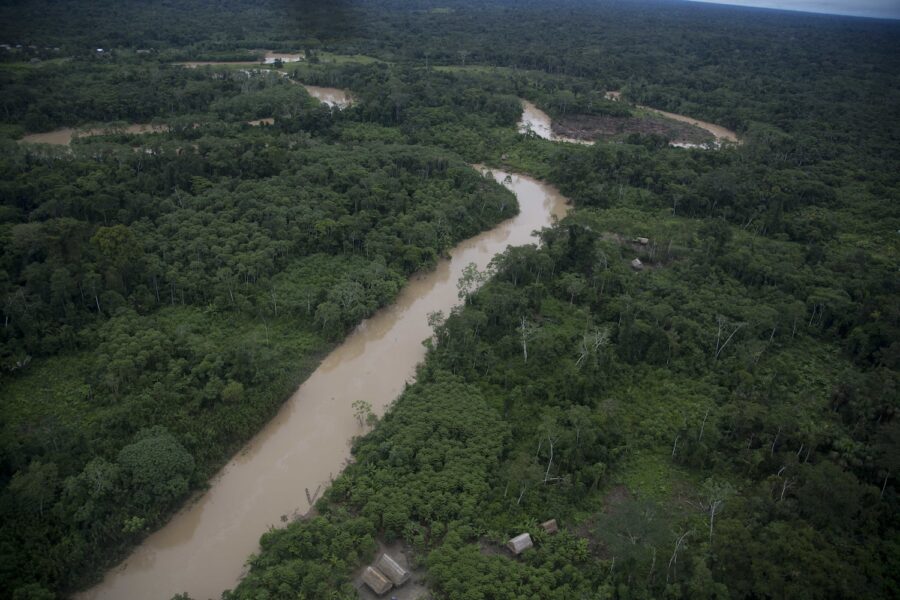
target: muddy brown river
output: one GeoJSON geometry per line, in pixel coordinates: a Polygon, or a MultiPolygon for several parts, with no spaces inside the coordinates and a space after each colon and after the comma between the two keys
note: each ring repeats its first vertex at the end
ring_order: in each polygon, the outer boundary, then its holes
{"type": "Polygon", "coordinates": [[[566,202],[556,190],[531,178],[495,170],[492,175],[511,189],[517,195],[521,213],[489,231],[461,243],[433,271],[413,276],[394,303],[360,324],[343,343],[327,356],[315,372],[302,384],[277,414],[211,482],[209,490],[174,516],[168,524],[145,540],[122,564],[108,572],[101,584],[77,596],[80,600],[110,599],[161,600],[184,591],[197,599],[218,598],[223,590],[236,586],[248,556],[257,550],[259,537],[270,527],[283,526],[282,515],[301,515],[310,508],[305,495],[322,491],[348,460],[350,439],[364,432],[353,415],[352,403],[362,398],[370,403],[380,416],[414,376],[415,367],[426,354],[421,342],[431,335],[426,316],[436,310],[447,312],[459,303],[456,284],[465,266],[474,262],[483,270],[492,257],[509,246],[536,242],[531,233],[567,213],[566,202]]]}
{"type": "Polygon", "coordinates": [[[581,140],[558,135],[553,132],[551,124],[552,122],[551,117],[546,113],[527,100],[521,99],[523,110],[522,116],[518,124],[518,129],[519,133],[533,133],[542,139],[587,145],[592,145],[593,141],[581,140]]]}
{"type": "MultiPolygon", "coordinates": [[[[703,121],[686,116],[638,105],[637,107],[657,114],[670,119],[686,123],[705,130],[715,136],[717,143],[727,142],[738,143],[739,139],[736,133],[724,127],[711,123],[703,121]]],[[[691,145],[680,144],[680,146],[691,147],[691,145]]]]}
{"type": "Polygon", "coordinates": [[[283,53],[267,51],[263,60],[264,64],[273,64],[277,61],[281,61],[283,63],[289,63],[302,61],[304,57],[300,54],[283,53]]]}
{"type": "Polygon", "coordinates": [[[121,132],[131,134],[138,134],[158,132],[164,132],[168,130],[167,126],[163,125],[141,124],[134,124],[119,128],[102,128],[86,129],[64,128],[58,129],[50,132],[29,134],[22,137],[19,141],[29,143],[40,143],[58,145],[69,145],[75,136],[89,136],[102,135],[117,132],[121,132]]]}
{"type": "MultiPolygon", "coordinates": [[[[60,145],[70,145],[75,136],[84,137],[109,134],[115,132],[119,132],[131,134],[141,134],[168,131],[168,126],[164,125],[140,124],[133,124],[120,128],[105,128],[101,127],[89,129],[63,128],[48,132],[27,134],[18,141],[26,143],[60,145]]],[[[352,97],[346,90],[301,84],[311,96],[329,106],[344,109],[352,104],[352,97]]],[[[271,117],[246,121],[250,126],[270,125],[274,124],[275,119],[271,117]]]]}
{"type": "MultiPolygon", "coordinates": [[[[343,89],[303,84],[294,80],[290,80],[303,86],[310,95],[331,107],[342,109],[349,107],[352,103],[352,97],[349,92],[343,89]]],[[[203,66],[228,65],[272,65],[276,59],[280,59],[284,62],[297,62],[303,59],[301,55],[281,54],[267,52],[263,63],[255,62],[226,62],[222,61],[180,62],[175,64],[189,68],[195,68],[203,66]]],[[[281,74],[287,77],[287,72],[281,74]]]]}
{"type": "Polygon", "coordinates": [[[349,92],[345,90],[337,88],[322,87],[318,86],[302,84],[308,93],[313,97],[319,100],[329,106],[341,109],[348,107],[352,104],[352,98],[349,92]]]}

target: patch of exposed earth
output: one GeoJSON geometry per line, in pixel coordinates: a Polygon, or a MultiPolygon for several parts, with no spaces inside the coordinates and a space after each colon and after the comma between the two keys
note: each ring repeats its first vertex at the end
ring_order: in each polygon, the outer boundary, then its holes
{"type": "Polygon", "coordinates": [[[664,137],[673,145],[699,145],[715,143],[715,137],[699,127],[686,123],[682,123],[654,115],[624,117],[578,114],[564,116],[552,122],[553,133],[557,135],[587,141],[602,139],[620,139],[630,134],[657,135],[664,137]]]}
{"type": "MultiPolygon", "coordinates": [[[[571,529],[574,535],[586,539],[588,543],[588,550],[592,555],[605,560],[613,558],[597,533],[598,520],[596,514],[571,529]]],[[[619,513],[622,504],[633,499],[633,495],[625,485],[618,484],[607,492],[603,500],[603,513],[614,516],[619,513]]]]}

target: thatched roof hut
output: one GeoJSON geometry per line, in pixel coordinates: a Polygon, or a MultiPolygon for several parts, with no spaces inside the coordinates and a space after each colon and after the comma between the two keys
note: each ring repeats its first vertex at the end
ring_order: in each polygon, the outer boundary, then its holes
{"type": "Polygon", "coordinates": [[[374,563],[374,567],[388,577],[395,586],[400,587],[410,578],[410,573],[398,564],[395,560],[385,553],[380,556],[374,563]]]}
{"type": "Polygon", "coordinates": [[[363,582],[367,585],[378,595],[383,594],[392,588],[393,586],[392,582],[380,571],[370,566],[368,566],[365,570],[362,577],[363,582]]]}
{"type": "Polygon", "coordinates": [[[530,534],[526,532],[510,539],[506,546],[514,555],[518,555],[527,549],[533,547],[533,543],[530,534]]]}
{"type": "Polygon", "coordinates": [[[558,525],[556,519],[551,519],[540,524],[540,526],[545,532],[549,534],[553,534],[558,532],[558,525]]]}

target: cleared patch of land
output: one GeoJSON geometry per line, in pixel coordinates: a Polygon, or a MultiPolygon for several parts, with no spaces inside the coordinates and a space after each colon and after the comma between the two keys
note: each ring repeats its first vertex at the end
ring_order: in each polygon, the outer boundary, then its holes
{"type": "Polygon", "coordinates": [[[577,114],[563,116],[553,121],[552,126],[553,131],[556,135],[582,140],[597,140],[622,138],[630,134],[659,135],[676,144],[694,144],[699,145],[715,142],[715,136],[696,126],[649,114],[627,117],[577,114]]]}

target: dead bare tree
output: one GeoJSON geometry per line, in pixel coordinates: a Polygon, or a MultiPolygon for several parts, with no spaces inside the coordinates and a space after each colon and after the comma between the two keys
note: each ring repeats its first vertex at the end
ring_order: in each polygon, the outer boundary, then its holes
{"type": "Polygon", "coordinates": [[[724,316],[718,315],[717,320],[718,329],[717,332],[714,359],[717,360],[722,352],[728,345],[739,330],[747,324],[742,322],[736,324],[731,332],[723,342],[722,337],[725,331],[730,325],[724,316]]]}
{"type": "Polygon", "coordinates": [[[608,343],[609,337],[608,329],[595,329],[591,332],[587,332],[583,335],[579,345],[579,356],[576,362],[576,368],[581,368],[590,355],[596,355],[602,347],[608,343]]]}
{"type": "Polygon", "coordinates": [[[527,364],[528,356],[528,342],[533,338],[537,331],[537,327],[531,323],[528,322],[526,317],[523,315],[520,320],[519,330],[523,353],[524,362],[527,364]]]}
{"type": "Polygon", "coordinates": [[[709,540],[711,543],[713,534],[715,517],[721,510],[725,502],[735,491],[731,485],[725,482],[708,479],[704,484],[703,488],[704,492],[704,497],[700,504],[701,507],[707,514],[709,522],[709,540]]]}
{"type": "Polygon", "coordinates": [[[556,445],[559,439],[560,433],[560,428],[556,419],[549,415],[544,417],[541,426],[542,433],[539,444],[539,450],[545,439],[549,448],[549,454],[547,466],[544,475],[543,483],[550,481],[550,471],[552,467],[556,445]]]}
{"type": "Polygon", "coordinates": [[[786,469],[783,466],[779,471],[778,476],[782,478],[782,482],[781,489],[779,497],[779,502],[783,500],[786,492],[796,484],[796,479],[792,477],[782,477],[782,472],[786,469]]]}
{"type": "Polygon", "coordinates": [[[677,558],[679,550],[683,547],[685,540],[688,535],[692,533],[692,530],[687,530],[676,539],[672,555],[668,564],[666,578],[666,583],[670,582],[669,572],[673,573],[671,579],[674,580],[677,578],[677,558]]]}
{"type": "Polygon", "coordinates": [[[702,440],[703,432],[704,434],[705,425],[707,421],[710,410],[710,408],[707,408],[703,418],[700,430],[698,436],[698,442],[702,440]]]}

